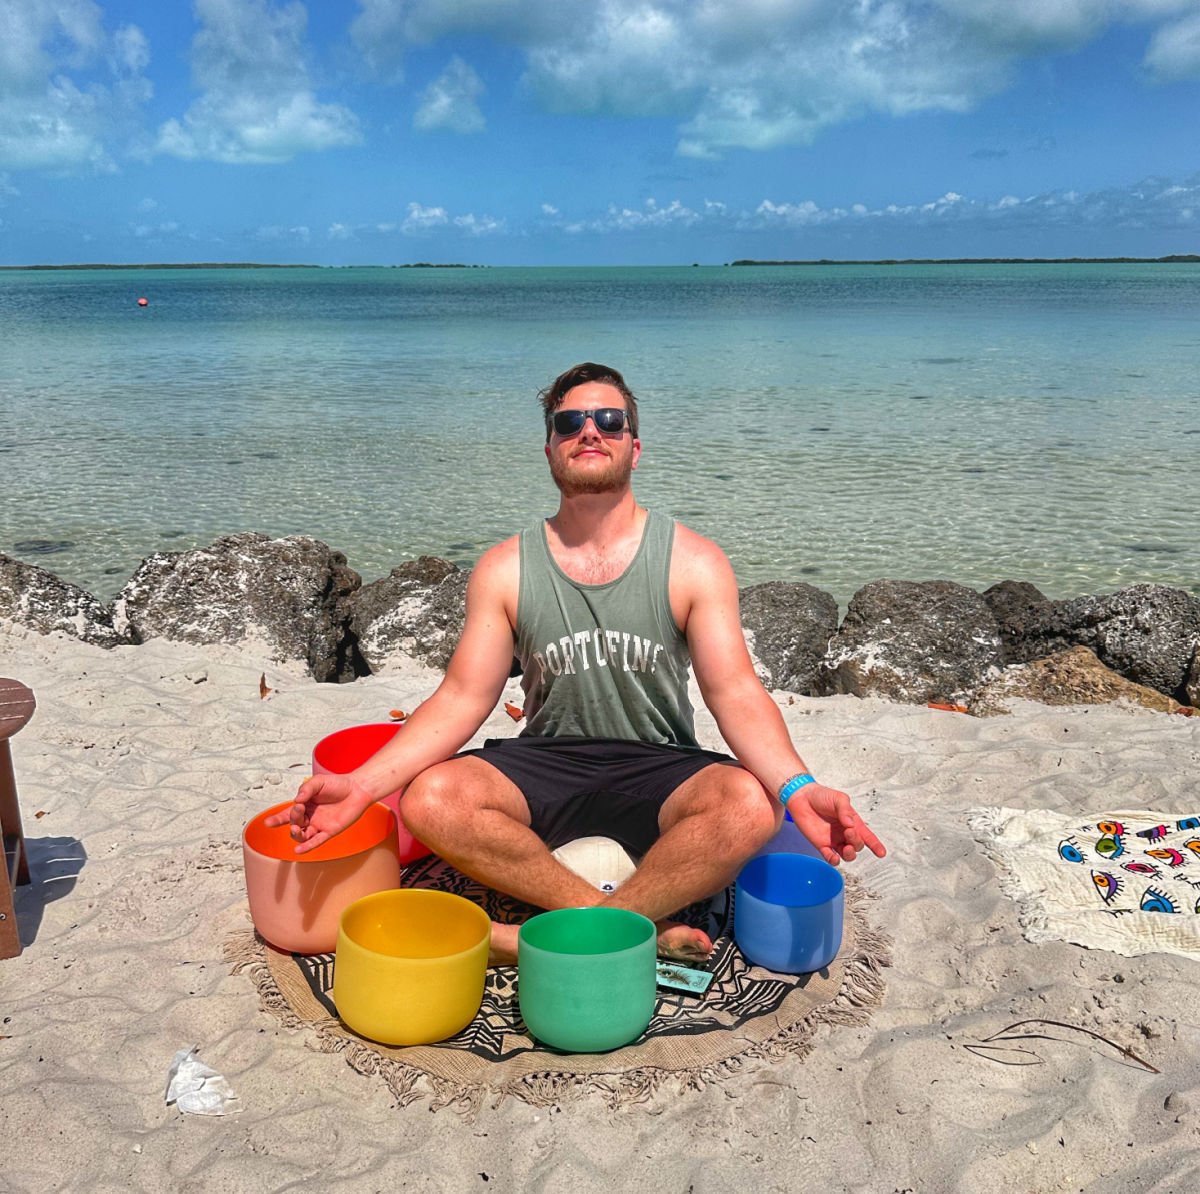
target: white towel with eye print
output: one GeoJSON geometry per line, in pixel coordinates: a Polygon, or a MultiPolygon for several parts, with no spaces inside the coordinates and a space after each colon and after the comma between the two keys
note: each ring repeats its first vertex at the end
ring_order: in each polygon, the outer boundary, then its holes
{"type": "Polygon", "coordinates": [[[1048,811],[990,807],[968,811],[968,823],[987,854],[999,867],[1002,890],[1017,902],[1024,935],[1030,941],[1062,940],[1127,956],[1153,952],[1200,956],[1200,814],[1141,811],[1106,811],[1090,818],[1048,811]]]}

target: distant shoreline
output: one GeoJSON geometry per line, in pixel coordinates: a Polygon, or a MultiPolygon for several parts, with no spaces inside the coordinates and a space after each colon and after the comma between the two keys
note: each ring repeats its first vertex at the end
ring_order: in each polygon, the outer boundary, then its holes
{"type": "Polygon", "coordinates": [[[370,265],[326,266],[308,263],[204,262],[187,263],[90,263],[11,265],[0,265],[0,271],[123,270],[178,270],[201,269],[348,269],[371,268],[421,269],[475,269],[489,267],[459,263],[436,263],[424,262],[393,264],[385,266],[370,265]]]}
{"type": "Polygon", "coordinates": [[[124,264],[104,263],[43,264],[21,265],[0,265],[0,270],[9,271],[111,270],[169,269],[288,269],[317,268],[321,267],[299,263],[295,264],[276,264],[245,262],[198,262],[194,263],[128,263],[124,264]]]}
{"type": "MultiPolygon", "coordinates": [[[[725,263],[709,263],[709,267],[826,266],[987,265],[1027,264],[1048,265],[1091,264],[1200,264],[1200,254],[1177,254],[1157,257],[1078,257],[1056,258],[995,257],[945,258],[831,259],[762,260],[756,259],[740,259],[725,263]]],[[[377,269],[490,269],[486,265],[462,263],[435,263],[422,261],[407,263],[341,265],[320,265],[312,263],[206,262],[168,263],[91,263],[0,265],[0,271],[145,270],[252,269],[308,269],[331,270],[377,269]]],[[[660,266],[635,267],[626,266],[519,266],[510,268],[664,268],[660,266]]],[[[701,263],[692,263],[693,269],[701,263]]]]}
{"type": "Polygon", "coordinates": [[[1094,257],[1038,258],[1009,257],[894,259],[853,259],[769,260],[740,259],[730,262],[730,266],[798,266],[831,265],[945,265],[1000,264],[1147,264],[1200,263],[1200,254],[1187,254],[1151,258],[1133,257],[1094,257]]]}

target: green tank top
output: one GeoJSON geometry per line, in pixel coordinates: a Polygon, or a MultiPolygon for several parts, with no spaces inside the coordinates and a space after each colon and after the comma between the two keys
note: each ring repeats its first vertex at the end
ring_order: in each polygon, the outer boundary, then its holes
{"type": "Polygon", "coordinates": [[[515,648],[523,669],[526,721],[522,735],[602,737],[695,747],[693,710],[687,693],[690,653],[669,606],[669,572],[675,525],[672,519],[650,512],[635,556],[619,578],[603,584],[585,584],[569,578],[553,559],[548,546],[544,522],[521,533],[519,598],[515,648]]]}

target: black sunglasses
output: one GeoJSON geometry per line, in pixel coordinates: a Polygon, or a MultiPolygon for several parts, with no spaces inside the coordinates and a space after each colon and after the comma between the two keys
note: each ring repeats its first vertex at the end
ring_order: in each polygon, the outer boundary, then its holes
{"type": "Polygon", "coordinates": [[[609,407],[590,410],[557,410],[552,416],[553,429],[559,436],[570,437],[581,432],[588,418],[591,418],[598,432],[607,436],[617,436],[621,434],[626,424],[630,422],[629,413],[626,409],[609,407]]]}

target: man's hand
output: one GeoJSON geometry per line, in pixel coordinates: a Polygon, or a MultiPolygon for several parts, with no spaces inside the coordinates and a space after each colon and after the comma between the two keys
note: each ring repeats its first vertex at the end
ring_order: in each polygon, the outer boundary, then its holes
{"type": "Polygon", "coordinates": [[[305,854],[355,823],[374,799],[373,795],[348,775],[325,774],[311,777],[299,789],[292,805],[266,820],[266,826],[275,827],[291,824],[291,836],[297,843],[295,854],[305,854]]]}
{"type": "Polygon", "coordinates": [[[827,862],[836,866],[842,861],[853,861],[861,850],[868,849],[878,857],[885,857],[886,849],[853,808],[849,798],[845,793],[820,784],[809,784],[790,798],[787,808],[798,829],[820,852],[827,862]]]}

